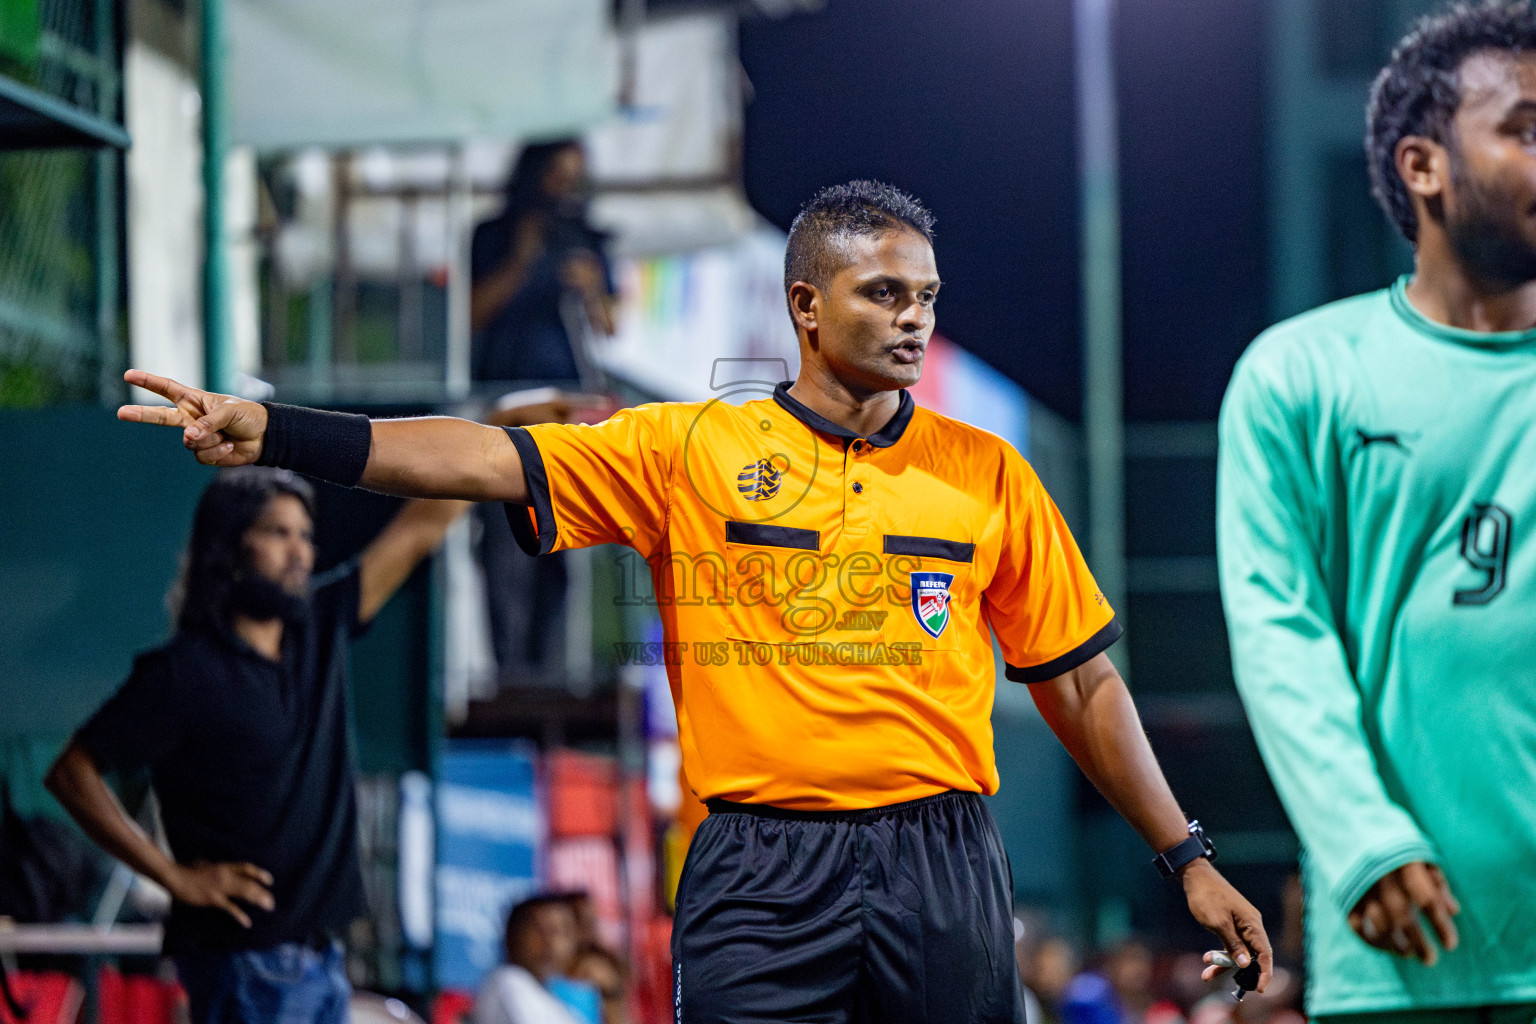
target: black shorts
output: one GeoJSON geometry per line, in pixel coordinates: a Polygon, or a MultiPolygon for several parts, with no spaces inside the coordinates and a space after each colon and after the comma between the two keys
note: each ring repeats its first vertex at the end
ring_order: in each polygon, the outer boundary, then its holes
{"type": "Polygon", "coordinates": [[[799,812],[714,800],[690,847],[680,883],[672,940],[677,1024],[783,1024],[789,1022],[911,1024],[1024,1024],[1023,1000],[1013,949],[1012,882],[1005,852],[994,821],[978,794],[950,792],[898,805],[855,812],[799,812]]]}

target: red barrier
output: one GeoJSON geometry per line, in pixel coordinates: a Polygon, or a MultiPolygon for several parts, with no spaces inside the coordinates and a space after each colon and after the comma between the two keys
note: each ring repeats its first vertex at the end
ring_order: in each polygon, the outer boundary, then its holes
{"type": "MultiPolygon", "coordinates": [[[[75,1024],[84,996],[83,986],[74,978],[64,973],[19,971],[7,974],[7,981],[19,1006],[28,1013],[26,1024],[75,1024]]],[[[4,1001],[0,999],[0,1024],[19,1024],[9,1013],[4,1001]]]]}
{"type": "Polygon", "coordinates": [[[441,992],[433,1002],[431,1010],[431,1024],[472,1024],[472,1013],[475,1002],[475,994],[463,990],[449,989],[441,992]]]}
{"type": "Polygon", "coordinates": [[[177,1007],[188,998],[179,984],[146,975],[124,975],[114,968],[105,966],[98,975],[99,1011],[98,1024],[175,1024],[177,1007]]]}

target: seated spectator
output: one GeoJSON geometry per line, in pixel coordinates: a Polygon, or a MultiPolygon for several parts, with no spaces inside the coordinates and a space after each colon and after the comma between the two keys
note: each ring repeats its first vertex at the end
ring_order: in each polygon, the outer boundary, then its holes
{"type": "Polygon", "coordinates": [[[582,1024],[603,1024],[603,1002],[601,993],[591,983],[563,972],[550,977],[545,984],[546,989],[564,1004],[568,1011],[582,1024]]]}
{"type": "Polygon", "coordinates": [[[601,936],[596,908],[589,893],[583,889],[569,893],[567,899],[575,918],[577,929],[577,944],[578,954],[582,951],[593,948],[606,948],[601,936]]]}
{"type": "Polygon", "coordinates": [[[602,941],[596,908],[589,893],[583,890],[570,893],[567,898],[576,922],[577,932],[577,952],[565,973],[571,978],[589,985],[600,995],[599,1013],[594,1014],[594,1024],[628,1024],[628,969],[623,960],[602,941]]]}
{"type": "Polygon", "coordinates": [[[507,963],[493,971],[483,983],[476,1008],[476,1024],[599,1024],[600,998],[592,987],[562,976],[577,952],[577,924],[566,894],[548,894],[531,897],[514,906],[508,916],[505,937],[507,963]]]}
{"type": "Polygon", "coordinates": [[[569,970],[571,978],[593,985],[601,996],[601,1024],[629,1024],[628,1003],[628,971],[618,956],[601,945],[589,945],[579,951],[569,970]]]}
{"type": "Polygon", "coordinates": [[[1020,964],[1022,977],[1027,989],[1037,997],[1042,1011],[1041,1019],[1046,1024],[1056,1024],[1060,1019],[1059,1009],[1067,987],[1077,972],[1079,964],[1077,952],[1067,939],[1056,935],[1047,935],[1034,942],[1032,947],[1024,952],[1020,964]]]}
{"type": "Polygon", "coordinates": [[[1144,944],[1133,938],[1121,942],[1105,955],[1096,969],[1081,973],[1067,986],[1061,1005],[1061,1020],[1066,1024],[1142,1024],[1152,1001],[1152,961],[1150,952],[1144,944]]]}

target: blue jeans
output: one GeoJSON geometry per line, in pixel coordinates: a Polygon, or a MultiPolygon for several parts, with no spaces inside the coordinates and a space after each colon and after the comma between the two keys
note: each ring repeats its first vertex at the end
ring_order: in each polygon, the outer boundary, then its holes
{"type": "Polygon", "coordinates": [[[335,942],[322,951],[294,942],[265,948],[176,955],[177,974],[188,993],[193,1024],[348,1024],[350,992],[341,945],[335,942]]]}

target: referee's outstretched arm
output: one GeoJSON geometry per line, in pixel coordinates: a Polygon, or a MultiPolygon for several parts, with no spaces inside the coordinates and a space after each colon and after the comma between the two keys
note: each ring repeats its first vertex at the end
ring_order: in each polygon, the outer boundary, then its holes
{"type": "Polygon", "coordinates": [[[292,417],[284,433],[293,439],[300,458],[282,462],[289,468],[320,479],[398,496],[526,504],[530,501],[519,453],[504,429],[446,416],[370,421],[364,416],[327,413],[259,403],[193,388],[173,380],[135,369],[125,372],[124,380],[172,401],[172,407],[125,405],[117,411],[120,420],[182,428],[184,445],[205,465],[232,467],[256,463],[277,464],[279,454],[268,450],[269,417],[277,414],[292,417]]]}
{"type": "MultiPolygon", "coordinates": [[[[1030,692],[1044,719],[1089,779],[1154,850],[1167,850],[1189,837],[1188,821],[1175,799],[1150,746],[1126,686],[1106,654],[1100,653],[1080,666],[1053,679],[1029,685],[1030,692]]],[[[1248,965],[1250,950],[1260,964],[1259,991],[1267,986],[1272,970],[1272,949],[1258,912],[1204,857],[1197,857],[1179,871],[1192,916],[1222,940],[1228,954],[1241,966],[1248,965]]],[[[1211,964],[1202,975],[1208,981],[1221,969],[1211,964]]]]}

